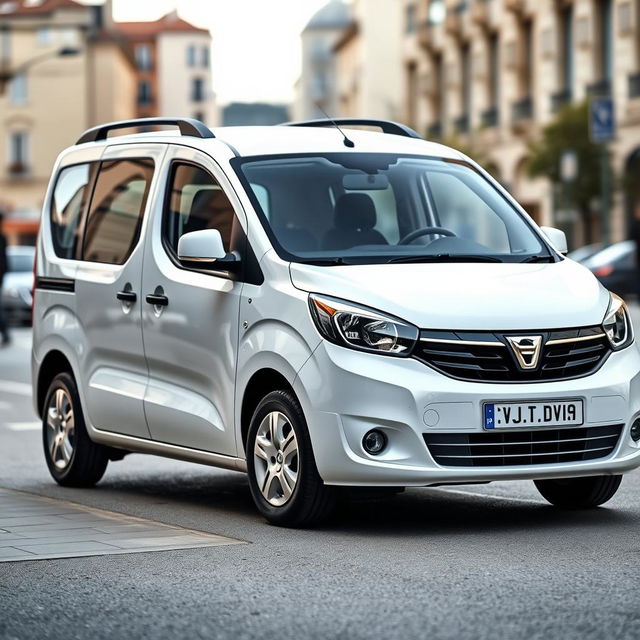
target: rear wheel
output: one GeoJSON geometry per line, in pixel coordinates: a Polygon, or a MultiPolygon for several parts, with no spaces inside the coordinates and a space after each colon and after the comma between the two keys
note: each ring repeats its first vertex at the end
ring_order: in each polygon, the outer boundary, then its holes
{"type": "Polygon", "coordinates": [[[293,394],[287,391],[275,391],[267,395],[257,406],[250,424],[247,439],[247,464],[251,493],[258,510],[271,523],[282,526],[295,527],[310,526],[327,517],[334,505],[334,491],[324,484],[317,471],[304,415],[298,401],[293,394]]]}
{"type": "Polygon", "coordinates": [[[615,495],[622,481],[622,475],[611,475],[609,476],[598,476],[579,478],[540,480],[534,481],[537,489],[545,499],[555,506],[566,509],[584,509],[593,508],[605,503],[615,495]]]}
{"type": "Polygon", "coordinates": [[[76,384],[72,376],[67,373],[60,373],[53,379],[46,396],[43,411],[43,441],[46,463],[52,476],[60,485],[81,487],[94,485],[102,478],[108,463],[108,453],[106,448],[91,441],[87,433],[76,384]]]}

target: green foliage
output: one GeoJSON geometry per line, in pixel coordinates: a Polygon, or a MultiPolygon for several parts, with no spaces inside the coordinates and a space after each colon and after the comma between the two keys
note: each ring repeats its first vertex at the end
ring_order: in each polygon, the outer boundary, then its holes
{"type": "MultiPolygon", "coordinates": [[[[602,147],[591,142],[589,135],[589,111],[587,102],[575,105],[567,105],[558,112],[554,120],[543,129],[541,137],[529,145],[528,163],[528,172],[531,177],[546,177],[555,183],[561,183],[560,168],[562,154],[569,149],[576,153],[578,169],[576,180],[571,184],[571,194],[574,205],[585,215],[593,200],[600,197],[601,178],[602,147]]],[[[613,183],[610,157],[607,157],[607,168],[611,185],[613,183]]]]}

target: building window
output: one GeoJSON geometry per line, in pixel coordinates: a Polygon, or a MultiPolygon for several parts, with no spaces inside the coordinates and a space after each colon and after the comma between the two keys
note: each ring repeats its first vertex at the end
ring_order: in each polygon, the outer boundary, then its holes
{"type": "Polygon", "coordinates": [[[195,78],[192,80],[191,97],[192,102],[202,102],[205,100],[204,91],[204,83],[203,79],[199,78],[195,78]]]}
{"type": "Polygon", "coordinates": [[[138,85],[138,105],[146,105],[152,103],[151,88],[150,83],[146,81],[141,81],[138,85]]]}
{"type": "Polygon", "coordinates": [[[531,19],[520,23],[520,72],[519,76],[520,84],[520,97],[530,96],[532,91],[533,75],[533,27],[531,19]]]}
{"type": "Polygon", "coordinates": [[[574,64],[573,45],[574,36],[573,31],[573,5],[568,5],[560,12],[560,27],[559,31],[560,37],[560,82],[561,88],[568,92],[572,91],[573,83],[574,64]]]}
{"type": "Polygon", "coordinates": [[[36,41],[38,46],[50,46],[52,43],[52,33],[50,27],[41,27],[36,30],[36,41]]]}
{"type": "Polygon", "coordinates": [[[190,67],[195,67],[196,65],[196,47],[193,45],[189,45],[187,48],[187,66],[190,67]]]}
{"type": "Polygon", "coordinates": [[[445,0],[430,0],[428,10],[428,25],[438,25],[444,22],[446,15],[446,7],[445,0]]]}
{"type": "Polygon", "coordinates": [[[207,69],[210,65],[210,50],[208,46],[204,46],[203,48],[202,46],[202,67],[207,69]]]}
{"type": "Polygon", "coordinates": [[[489,106],[493,109],[498,109],[500,97],[499,95],[500,91],[499,76],[500,78],[500,62],[499,47],[500,43],[498,34],[492,34],[489,38],[489,106]]]}
{"type": "Polygon", "coordinates": [[[26,103],[28,95],[27,88],[27,79],[25,73],[21,73],[14,76],[9,83],[9,100],[12,105],[21,105],[26,103]]]}
{"type": "Polygon", "coordinates": [[[11,175],[25,175],[28,171],[29,136],[27,132],[19,131],[10,132],[9,139],[9,163],[8,170],[11,175]]]}
{"type": "Polygon", "coordinates": [[[464,43],[461,47],[460,55],[461,61],[461,95],[462,111],[464,115],[468,117],[471,111],[471,60],[470,43],[464,43]]]}
{"type": "Polygon", "coordinates": [[[79,33],[77,29],[69,27],[70,28],[62,28],[59,32],[59,37],[62,44],[71,46],[75,46],[79,44],[78,33],[79,33]]]}
{"type": "Polygon", "coordinates": [[[599,80],[611,81],[613,73],[613,30],[612,26],[613,18],[613,5],[612,0],[597,0],[595,15],[597,23],[596,31],[597,35],[596,68],[600,75],[599,80]]]}
{"type": "Polygon", "coordinates": [[[152,66],[151,51],[151,47],[147,44],[140,44],[135,47],[135,58],[138,69],[143,70],[150,70],[152,66]]]}
{"type": "Polygon", "coordinates": [[[405,23],[405,27],[406,33],[410,34],[415,32],[417,28],[417,24],[416,13],[417,9],[415,4],[409,4],[406,8],[405,23]]]}

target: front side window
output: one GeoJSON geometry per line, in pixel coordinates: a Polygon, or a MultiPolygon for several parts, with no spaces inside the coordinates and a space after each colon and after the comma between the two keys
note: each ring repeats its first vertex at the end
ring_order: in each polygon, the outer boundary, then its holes
{"type": "Polygon", "coordinates": [[[211,174],[196,165],[179,163],[173,165],[170,185],[170,193],[168,205],[164,215],[164,240],[171,253],[177,257],[178,241],[183,234],[208,229],[217,229],[221,235],[226,252],[234,250],[234,236],[240,229],[231,203],[218,182],[211,174]]]}
{"type": "Polygon", "coordinates": [[[68,259],[74,259],[77,254],[77,250],[81,233],[81,220],[89,195],[89,186],[91,182],[92,174],[97,165],[88,163],[68,167],[62,170],[59,174],[56,182],[51,205],[51,235],[55,252],[58,257],[68,259]]]}
{"type": "Polygon", "coordinates": [[[285,259],[323,264],[354,264],[411,261],[434,261],[443,260],[493,262],[551,261],[556,259],[526,220],[490,181],[466,163],[437,158],[388,154],[347,153],[335,154],[243,158],[232,161],[279,254],[285,259]]]}
{"type": "Polygon", "coordinates": [[[103,263],[124,264],[132,253],[138,241],[150,185],[154,169],[154,162],[149,159],[128,159],[126,160],[108,161],[101,164],[89,210],[86,228],[83,256],[84,260],[103,263]]]}

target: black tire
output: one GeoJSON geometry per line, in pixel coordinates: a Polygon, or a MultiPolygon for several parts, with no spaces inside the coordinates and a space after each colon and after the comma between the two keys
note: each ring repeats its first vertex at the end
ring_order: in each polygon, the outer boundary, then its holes
{"type": "Polygon", "coordinates": [[[254,501],[258,509],[268,522],[279,526],[290,527],[307,527],[318,523],[327,518],[333,509],[335,502],[335,491],[325,485],[319,475],[314,458],[305,418],[299,402],[291,392],[281,390],[269,393],[256,407],[248,430],[246,450],[250,490],[254,501]],[[297,441],[297,481],[287,502],[280,506],[274,506],[264,497],[259,485],[254,457],[254,448],[259,428],[267,416],[275,411],[284,415],[295,434],[297,441]]]}
{"type": "Polygon", "coordinates": [[[608,476],[597,476],[577,478],[542,480],[534,481],[537,489],[546,500],[555,506],[565,509],[585,509],[594,508],[605,503],[615,495],[622,481],[622,475],[610,475],[608,476]]]}
{"type": "MultiPolygon", "coordinates": [[[[109,459],[107,448],[95,443],[89,438],[84,420],[79,396],[74,378],[69,373],[61,373],[54,378],[47,392],[43,409],[43,444],[45,457],[50,473],[57,483],[63,486],[82,487],[87,487],[95,485],[105,473],[109,459]],[[49,425],[50,416],[49,409],[55,402],[55,395],[58,391],[62,392],[73,412],[74,425],[73,430],[73,435],[69,437],[72,449],[67,462],[62,461],[65,466],[58,466],[55,461],[50,446],[51,439],[57,431],[49,425]]],[[[60,454],[63,444],[56,451],[60,454]]]]}

